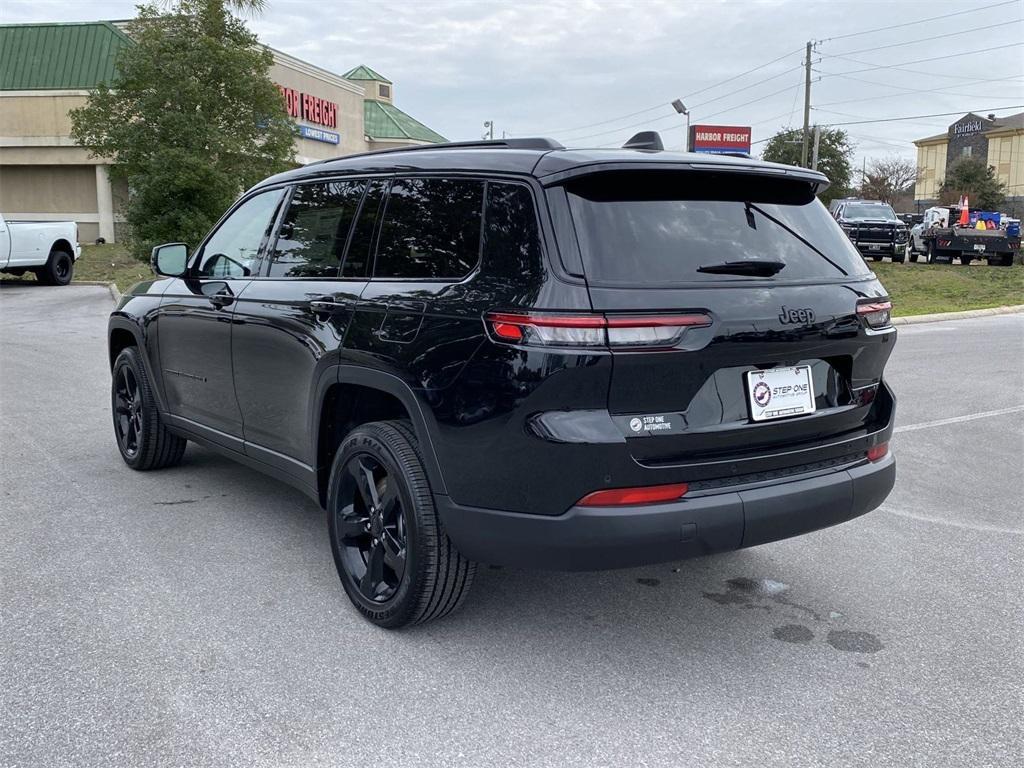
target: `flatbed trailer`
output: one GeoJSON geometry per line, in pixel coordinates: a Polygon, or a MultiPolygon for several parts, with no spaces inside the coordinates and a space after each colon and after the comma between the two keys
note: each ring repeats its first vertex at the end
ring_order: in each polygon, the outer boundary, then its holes
{"type": "Polygon", "coordinates": [[[929,209],[925,214],[925,227],[919,236],[929,263],[952,263],[954,259],[959,259],[961,264],[968,265],[975,260],[985,259],[990,266],[1011,266],[1020,254],[1021,242],[1020,234],[1010,235],[1006,229],[977,229],[973,227],[945,224],[959,217],[960,209],[954,207],[947,209],[937,208],[929,209]]]}

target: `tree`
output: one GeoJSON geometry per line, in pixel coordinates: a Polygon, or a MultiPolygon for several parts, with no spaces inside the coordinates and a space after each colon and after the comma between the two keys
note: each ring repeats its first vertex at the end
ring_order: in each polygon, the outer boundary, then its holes
{"type": "Polygon", "coordinates": [[[863,178],[859,194],[863,197],[869,199],[877,199],[890,204],[895,204],[898,199],[907,197],[908,192],[912,193],[913,184],[918,179],[918,170],[914,162],[894,157],[883,160],[874,160],[868,166],[863,178]]]}
{"type": "Polygon", "coordinates": [[[997,210],[1004,204],[1006,188],[995,175],[994,169],[986,164],[983,159],[971,157],[962,157],[950,168],[940,188],[939,194],[941,203],[948,204],[956,203],[963,194],[968,196],[971,207],[992,210],[997,210]]]}
{"type": "Polygon", "coordinates": [[[287,116],[281,94],[268,76],[273,56],[229,9],[259,11],[264,0],[174,0],[161,6],[142,5],[128,32],[135,42],[120,53],[115,82],[98,86],[84,106],[71,112],[72,136],[95,156],[112,159],[112,176],[126,179],[130,192],[125,212],[132,248],[141,258],[155,244],[180,240],[195,245],[243,190],[269,175],[294,166],[294,126],[287,116]]]}
{"type": "MultiPolygon", "coordinates": [[[[851,160],[853,153],[853,148],[845,131],[834,128],[822,128],[819,143],[819,156],[818,169],[830,179],[832,185],[820,197],[826,205],[833,199],[846,196],[850,190],[852,173],[851,160]]],[[[764,160],[786,164],[800,166],[802,129],[785,128],[770,138],[762,154],[764,160]]]]}

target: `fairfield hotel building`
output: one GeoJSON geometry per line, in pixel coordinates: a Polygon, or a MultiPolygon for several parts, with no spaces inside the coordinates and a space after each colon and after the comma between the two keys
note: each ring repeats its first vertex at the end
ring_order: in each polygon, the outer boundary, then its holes
{"type": "MultiPolygon", "coordinates": [[[[82,23],[0,25],[0,211],[11,220],[72,220],[78,222],[81,242],[116,241],[120,224],[119,208],[128,189],[110,178],[108,161],[92,157],[71,139],[69,111],[82,105],[96,85],[113,80],[118,51],[133,44],[120,22],[99,21],[82,23]]],[[[378,149],[443,142],[445,138],[400,110],[394,103],[394,84],[367,66],[358,66],[340,76],[276,50],[270,49],[275,59],[269,75],[281,91],[288,113],[297,124],[296,157],[302,163],[378,149]]]]}

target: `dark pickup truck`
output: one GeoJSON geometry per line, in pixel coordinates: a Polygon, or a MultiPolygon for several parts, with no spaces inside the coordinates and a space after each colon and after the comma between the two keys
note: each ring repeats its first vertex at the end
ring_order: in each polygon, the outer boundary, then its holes
{"type": "Polygon", "coordinates": [[[862,255],[880,262],[886,255],[891,256],[893,262],[903,262],[906,257],[908,234],[908,227],[895,213],[890,205],[878,201],[856,200],[847,200],[840,203],[834,211],[834,216],[851,241],[862,255]]]}

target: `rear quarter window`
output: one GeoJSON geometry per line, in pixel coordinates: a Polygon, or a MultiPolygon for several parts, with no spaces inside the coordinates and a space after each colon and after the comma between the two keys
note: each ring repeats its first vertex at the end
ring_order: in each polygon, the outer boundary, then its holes
{"type": "Polygon", "coordinates": [[[588,280],[595,284],[641,286],[764,279],[746,276],[710,274],[699,271],[701,266],[748,260],[783,261],[785,266],[771,282],[860,276],[871,273],[858,252],[820,201],[813,197],[806,185],[781,179],[701,172],[634,172],[601,174],[579,180],[567,186],[569,202],[588,280]]]}

